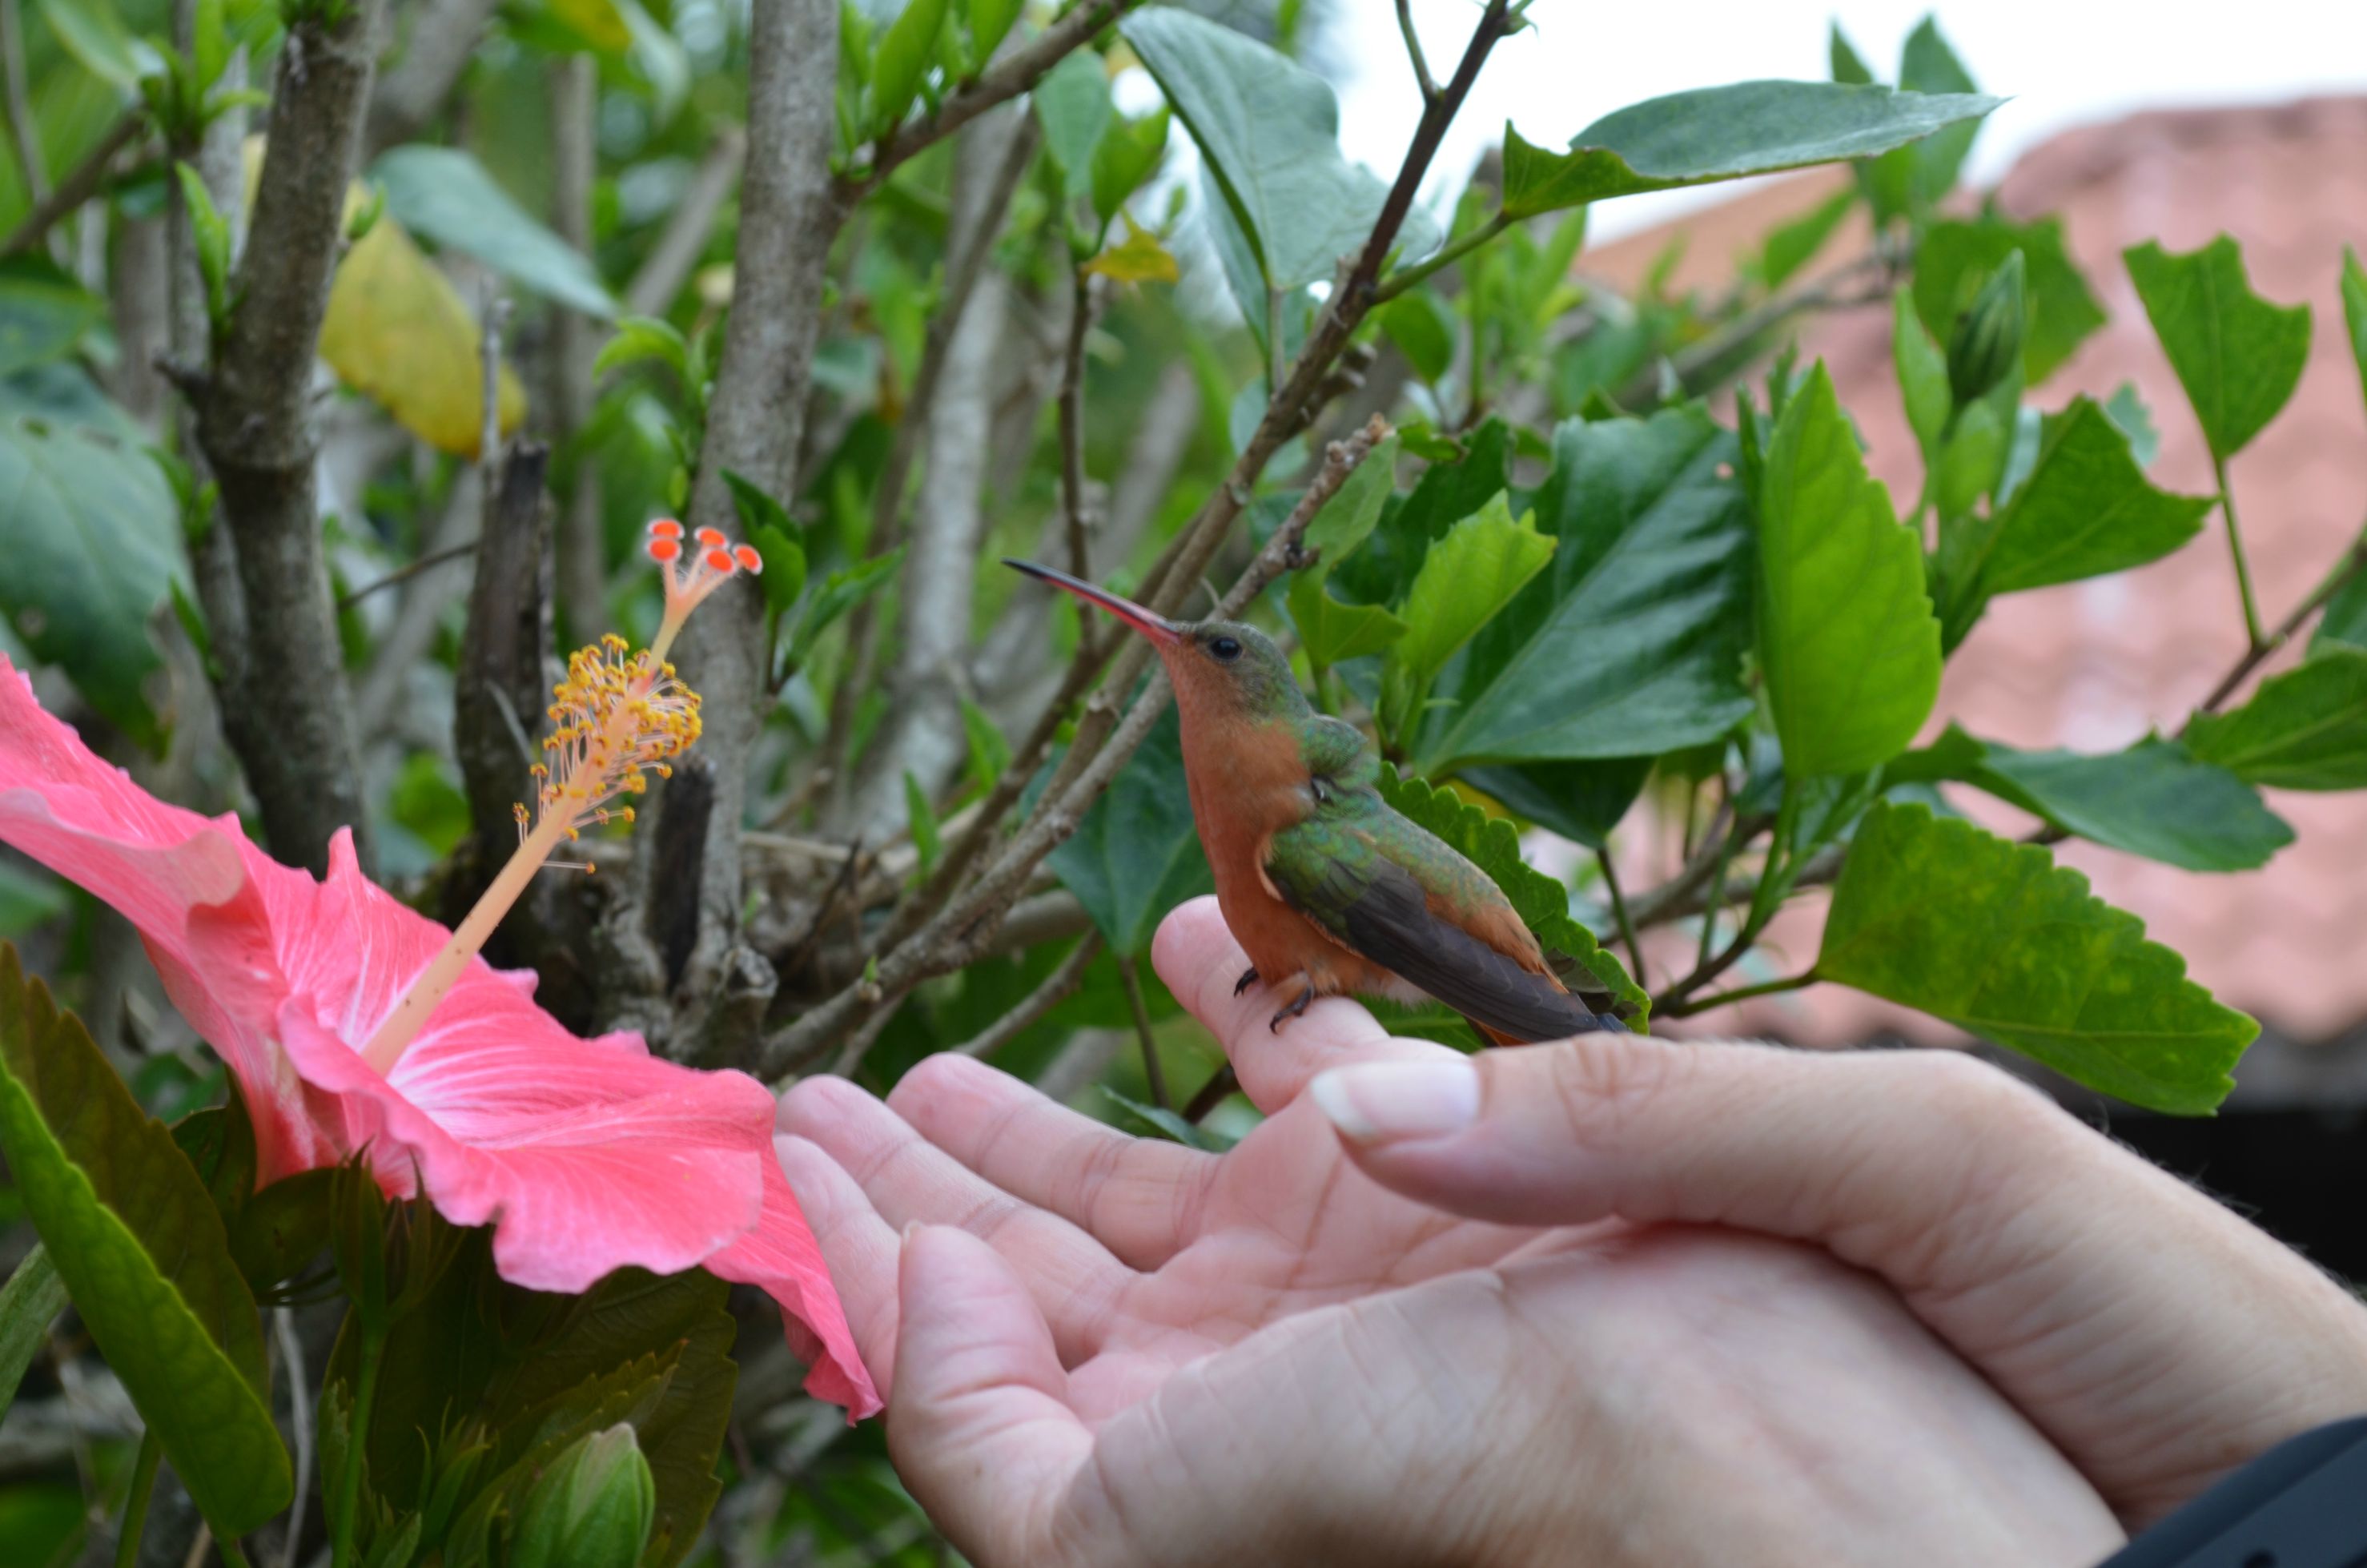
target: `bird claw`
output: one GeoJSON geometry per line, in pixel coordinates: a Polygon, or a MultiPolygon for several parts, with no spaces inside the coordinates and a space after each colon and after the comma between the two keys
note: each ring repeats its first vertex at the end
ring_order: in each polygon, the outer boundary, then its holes
{"type": "Polygon", "coordinates": [[[1237,981],[1233,993],[1236,997],[1241,994],[1251,985],[1257,983],[1260,978],[1258,971],[1252,967],[1244,971],[1237,981]]]}
{"type": "Polygon", "coordinates": [[[1270,1032],[1278,1034],[1280,1025],[1285,1018],[1295,1018],[1305,1013],[1317,994],[1310,984],[1290,1004],[1275,1013],[1270,1020],[1270,1032]]]}

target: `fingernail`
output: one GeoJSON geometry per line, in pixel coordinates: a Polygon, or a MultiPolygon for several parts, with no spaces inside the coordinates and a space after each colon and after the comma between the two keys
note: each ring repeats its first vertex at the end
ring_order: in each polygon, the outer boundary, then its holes
{"type": "Polygon", "coordinates": [[[1360,1142],[1383,1142],[1457,1132],[1474,1123],[1479,1111],[1480,1091],[1477,1071],[1467,1060],[1372,1063],[1327,1071],[1315,1078],[1310,1086],[1315,1101],[1343,1136],[1360,1142]]]}

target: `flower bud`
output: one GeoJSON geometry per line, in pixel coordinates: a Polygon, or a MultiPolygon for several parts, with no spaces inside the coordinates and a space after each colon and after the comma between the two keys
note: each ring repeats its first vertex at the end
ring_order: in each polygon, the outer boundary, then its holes
{"type": "Polygon", "coordinates": [[[655,1496],[653,1477],[630,1425],[619,1424],[575,1441],[531,1487],[518,1508],[508,1563],[514,1568],[633,1568],[640,1561],[654,1525],[655,1496]]]}
{"type": "Polygon", "coordinates": [[[2020,362],[2024,325],[2024,259],[2017,248],[1998,266],[1970,306],[1956,321],[1947,353],[1946,364],[1952,397],[1958,411],[1965,408],[2002,382],[2020,362]]]}

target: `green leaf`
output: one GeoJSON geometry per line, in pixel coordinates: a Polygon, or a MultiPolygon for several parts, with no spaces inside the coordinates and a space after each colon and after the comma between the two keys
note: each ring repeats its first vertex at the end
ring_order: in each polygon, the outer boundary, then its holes
{"type": "Polygon", "coordinates": [[[1447,705],[1433,710],[1420,737],[1421,767],[1434,776],[1485,762],[1631,758],[1716,738],[1750,714],[1754,704],[1742,686],[1742,659],[1750,642],[1751,545],[1748,502],[1730,474],[1737,443],[1699,404],[1686,404],[1642,419],[1568,420],[1554,431],[1554,471],[1535,498],[1540,525],[1560,543],[1547,570],[1484,628],[1436,689],[1447,705]]]}
{"type": "Polygon", "coordinates": [[[1156,281],[1172,283],[1180,279],[1178,263],[1155,233],[1142,228],[1130,212],[1120,212],[1126,232],[1125,240],[1105,248],[1085,264],[1084,271],[1100,274],[1119,282],[1133,284],[1156,281]]]}
{"type": "Polygon", "coordinates": [[[2214,456],[2223,461],[2243,449],[2290,400],[2308,356],[2311,313],[2308,306],[2278,307],[2251,291],[2237,242],[2224,233],[2199,251],[2174,255],[2152,241],[2124,252],[2130,276],[2168,358],[2186,392],[2214,456]]]}
{"type": "Polygon", "coordinates": [[[2355,248],[2346,245],[2339,286],[2348,336],[2361,380],[2363,392],[2367,392],[2367,267],[2363,269],[2355,248]]]}
{"type": "Polygon", "coordinates": [[[1757,266],[1760,285],[1768,290],[1776,290],[1820,251],[1856,203],[1857,192],[1845,188],[1806,213],[1772,230],[1763,244],[1757,266]]]}
{"type": "Polygon", "coordinates": [[[776,526],[760,525],[751,529],[750,539],[764,562],[761,579],[768,614],[776,617],[785,614],[797,603],[808,580],[809,567],[805,551],[796,540],[776,526]]]}
{"type": "Polygon", "coordinates": [[[1965,518],[1944,531],[1938,558],[1943,618],[1950,648],[1962,640],[1989,597],[2108,574],[2157,560],[2184,545],[2199,532],[2214,499],[2178,494],[2154,488],[2139,467],[2125,436],[2101,406],[2083,394],[2061,414],[2045,416],[2037,462],[2002,512],[1987,518],[1965,518]]]}
{"type": "MultiPolygon", "coordinates": [[[[1922,94],[1974,94],[1977,85],[1938,29],[1935,17],[1928,16],[1911,32],[1904,44],[1899,86],[1922,94]]],[[[1979,130],[1979,120],[1970,119],[1945,127],[1913,145],[1911,187],[1920,203],[1927,207],[1947,195],[1953,187],[1979,130]]]]}
{"type": "Polygon", "coordinates": [[[821,588],[810,597],[789,646],[792,662],[802,664],[827,628],[891,581],[903,551],[900,548],[827,574],[821,588]]]}
{"type": "Polygon", "coordinates": [[[1466,768],[1458,771],[1457,779],[1538,826],[1591,848],[1601,848],[1638,796],[1653,767],[1653,757],[1640,757],[1549,762],[1466,768]]]}
{"type": "Polygon", "coordinates": [[[1312,665],[1323,669],[1353,659],[1383,653],[1405,636],[1409,624],[1380,606],[1344,604],[1330,596],[1317,580],[1304,575],[1294,581],[1286,600],[1295,629],[1312,665]]]}
{"type": "Polygon", "coordinates": [[[177,161],[173,167],[187,210],[197,254],[196,257],[207,297],[209,319],[218,332],[227,320],[231,240],[230,226],[216,206],[201,175],[188,164],[177,161]]]}
{"type": "Polygon", "coordinates": [[[1214,881],[1196,831],[1185,783],[1179,720],[1171,703],[1105,792],[1087,812],[1074,835],[1047,858],[1051,869],[1085,907],[1116,955],[1136,958],[1146,950],[1160,921],[1179,903],[1214,889],[1214,881]]]}
{"type": "Polygon", "coordinates": [[[1805,384],[1790,396],[1767,453],[1760,499],[1761,567],[1758,597],[1758,638],[1767,692],[1789,776],[1850,773],[1877,766],[1908,745],[1934,704],[1941,670],[1941,631],[1924,590],[1921,550],[1914,533],[1896,521],[1886,489],[1868,475],[1852,430],[1820,361],[1805,384]]]}
{"type": "MultiPolygon", "coordinates": [[[[2328,600],[2308,648],[2312,657],[2327,648],[2346,645],[2367,650],[2367,571],[2354,571],[2328,600]]],[[[2352,549],[2361,548],[2355,540],[2352,549]]]]}
{"type": "Polygon", "coordinates": [[[594,361],[593,375],[596,381],[617,368],[651,360],[668,366],[689,391],[692,378],[689,344],[678,329],[660,318],[628,316],[616,322],[616,333],[603,347],[594,361]]]}
{"type": "Polygon", "coordinates": [[[966,694],[959,699],[968,748],[970,787],[980,795],[988,793],[1013,761],[1010,745],[991,716],[966,694]]]}
{"type": "Polygon", "coordinates": [[[1444,302],[1425,290],[1417,289],[1399,296],[1382,308],[1377,317],[1381,328],[1423,381],[1435,382],[1452,365],[1458,334],[1455,318],[1444,302]]]}
{"type": "Polygon", "coordinates": [[[1915,311],[1910,292],[1902,286],[1894,297],[1893,358],[1908,422],[1917,437],[1927,466],[1935,466],[1953,406],[1944,355],[1915,311]]]}
{"type": "Polygon", "coordinates": [[[0,578],[0,608],[34,658],[61,666],[93,707],[144,746],[160,748],[164,733],[147,701],[146,684],[162,665],[147,623],[182,572],[178,516],[170,488],[156,466],[143,455],[82,426],[60,425],[21,415],[0,418],[0,549],[10,563],[0,578]]]}
{"type": "Polygon", "coordinates": [[[919,872],[923,879],[934,871],[942,851],[942,841],[937,815],[925,791],[915,776],[908,768],[903,775],[903,789],[910,829],[918,858],[919,872]]]}
{"type": "Polygon", "coordinates": [[[1098,1086],[1117,1112],[1120,1125],[1138,1136],[1166,1140],[1207,1153],[1220,1153],[1233,1146],[1235,1140],[1189,1121],[1172,1110],[1138,1102],[1102,1085],[1098,1086]]]}
{"type": "Polygon", "coordinates": [[[1326,576],[1370,537],[1393,493],[1399,444],[1394,434],[1375,444],[1356,469],[1351,472],[1309,523],[1301,540],[1302,548],[1315,559],[1301,570],[1300,576],[1326,576]]]}
{"type": "Polygon", "coordinates": [[[2158,452],[2159,437],[2151,415],[2134,383],[2124,381],[2103,404],[2105,414],[2128,439],[2131,454],[2140,467],[2150,467],[2158,452]]]}
{"type": "MultiPolygon", "coordinates": [[[[153,47],[131,36],[107,0],[40,0],[40,12],[64,50],[91,73],[119,89],[134,89],[142,76],[162,70],[164,61],[153,47]]],[[[210,85],[213,76],[205,73],[199,62],[199,79],[210,85]]]]}
{"type": "Polygon", "coordinates": [[[1829,25],[1829,73],[1833,82],[1852,85],[1871,85],[1874,80],[1871,70],[1840,29],[1837,20],[1829,25]]]}
{"type": "Polygon", "coordinates": [[[970,58],[976,66],[982,68],[1017,20],[1024,7],[1025,0],[967,0],[968,28],[970,40],[970,58]]]}
{"type": "Polygon", "coordinates": [[[1507,125],[1504,142],[1504,213],[1515,219],[1614,197],[1707,183],[1878,153],[1988,113],[2004,100],[1978,95],[1926,95],[1871,85],[1790,81],[1754,81],[1667,95],[1614,112],[1578,133],[1565,154],[1530,145],[1507,125]]]}
{"type": "Polygon", "coordinates": [[[1969,516],[1983,494],[1993,493],[1999,483],[2010,451],[2010,435],[1993,406],[1984,402],[1966,408],[1942,447],[1931,487],[1941,523],[1942,553],[1944,560],[1951,541],[1972,521],[1969,516]]]}
{"type": "Polygon", "coordinates": [[[1096,157],[1114,114],[1108,80],[1102,57],[1088,49],[1070,53],[1039,82],[1031,95],[1032,108],[1043,131],[1045,147],[1062,175],[1066,198],[1071,202],[1091,197],[1096,157]]]}
{"type": "Polygon", "coordinates": [[[62,881],[40,868],[27,869],[0,862],[0,937],[17,937],[69,910],[72,902],[62,881]]]}
{"type": "Polygon", "coordinates": [[[884,136],[900,125],[917,97],[924,75],[934,54],[946,13],[946,0],[907,0],[901,11],[881,36],[871,66],[867,135],[874,140],[884,136]]]}
{"type": "Polygon", "coordinates": [[[85,333],[106,314],[106,305],[43,256],[30,255],[0,259],[0,375],[10,375],[23,369],[61,359],[73,352],[85,333]]]}
{"type": "Polygon", "coordinates": [[[4,1417],[32,1359],[45,1347],[49,1327],[70,1302],[67,1288],[45,1247],[38,1243],[26,1254],[0,1290],[0,1417],[4,1417]]]}
{"type": "MultiPolygon", "coordinates": [[[[492,1266],[488,1229],[456,1234],[457,1253],[410,1312],[395,1320],[387,1342],[367,1448],[365,1507],[435,1516],[463,1540],[492,1527],[502,1509],[521,1500],[538,1471],[584,1433],[629,1421],[655,1481],[657,1528],[645,1564],[671,1568],[690,1552],[720,1490],[715,1473],[736,1381],[728,1286],[699,1269],[661,1278],[636,1268],[618,1269],[579,1298],[527,1291],[500,1280],[492,1266]],[[438,1439],[468,1432],[487,1448],[472,1468],[449,1475],[452,1446],[438,1439]]],[[[349,1412],[358,1344],[351,1313],[323,1379],[322,1473],[338,1474],[345,1443],[343,1424],[329,1418],[341,1398],[349,1412]]]]}
{"type": "Polygon", "coordinates": [[[1598,945],[1591,932],[1569,914],[1569,890],[1555,879],[1528,866],[1523,858],[1513,824],[1417,778],[1401,778],[1392,765],[1383,764],[1378,787],[1387,803],[1465,857],[1494,881],[1546,950],[1549,960],[1558,956],[1576,967],[1566,971],[1557,965],[1565,984],[1598,1012],[1613,1011],[1640,1030],[1648,1017],[1649,999],[1615,958],[1598,945]]]}
{"type": "Polygon", "coordinates": [[[1309,662],[1319,668],[1384,651],[1405,633],[1406,622],[1377,606],[1342,604],[1330,596],[1323,585],[1335,567],[1351,557],[1373,530],[1392,494],[1399,443],[1393,435],[1376,446],[1310,523],[1302,543],[1314,558],[1294,575],[1285,599],[1309,662]]]}
{"type": "Polygon", "coordinates": [[[2296,668],[2265,681],[2244,706],[2224,714],[2196,714],[2182,737],[2196,756],[2224,766],[2248,782],[2289,789],[2323,791],[2367,788],[2367,651],[2331,642],[2296,668]]]}
{"type": "Polygon", "coordinates": [[[270,1414],[262,1333],[253,1297],[232,1261],[222,1222],[202,1184],[163,1125],[145,1115],[76,1019],[57,1011],[45,986],[23,974],[14,947],[0,947],[0,1139],[31,1217],[86,1326],[203,1515],[220,1535],[242,1535],[285,1507],[293,1494],[292,1471],[270,1414]]]}
{"type": "Polygon", "coordinates": [[[2120,752],[2093,756],[2063,751],[2025,752],[1976,740],[1953,725],[1934,745],[1902,756],[1885,773],[1885,785],[1947,778],[1973,784],[2071,834],[2116,849],[2199,872],[2230,871],[2258,868],[2294,839],[2291,828],[2266,807],[2256,790],[2222,767],[2198,760],[2178,741],[2151,737],[2120,752]]]}
{"type": "Polygon", "coordinates": [[[1926,327],[1942,342],[1950,338],[1957,315],[1973,302],[1982,285],[2013,250],[2023,253],[2025,270],[2022,369],[2025,385],[2037,386],[2107,319],[2067,251],[2059,220],[2051,217],[2019,225],[1991,213],[1976,219],[1938,221],[1927,224],[1916,248],[1914,299],[1926,327]]]}
{"type": "Polygon", "coordinates": [[[470,153],[457,148],[415,144],[391,149],[373,164],[369,176],[385,189],[390,209],[405,229],[441,246],[469,254],[533,292],[586,316],[606,321],[618,316],[621,308],[601,281],[593,262],[522,209],[470,153]]]}
{"type": "MultiPolygon", "coordinates": [[[[1459,452],[1433,457],[1405,500],[1393,509],[1385,504],[1380,524],[1353,558],[1340,566],[1333,579],[1353,601],[1387,604],[1402,603],[1429,549],[1452,525],[1479,510],[1492,495],[1509,487],[1514,440],[1507,423],[1493,417],[1467,437],[1459,452]]],[[[1411,439],[1401,430],[1401,443],[1411,439]]]]}
{"type": "Polygon", "coordinates": [[[2130,1103],[2174,1114],[2206,1114],[2233,1086],[2228,1072],[2259,1031],[2255,1021],[2219,1004],[2190,979],[2177,952],[2146,939],[2140,920],[2091,896],[2085,877],[2056,865],[2044,848],[2007,843],[1966,823],[1940,820],[1922,805],[1877,804],[1859,827],[1834,892],[1816,971],[1821,976],[1934,1015],[2130,1103]]]}
{"type": "Polygon", "coordinates": [[[1398,694],[1389,706],[1391,732],[1402,735],[1417,719],[1432,683],[1445,663],[1519,593],[1553,558],[1558,540],[1537,531],[1531,511],[1513,518],[1504,494],[1499,491],[1480,511],[1455,525],[1427,551],[1399,614],[1409,630],[1391,645],[1384,688],[1398,694]]]}
{"type": "Polygon", "coordinates": [[[1092,195],[1095,211],[1104,222],[1119,214],[1127,199],[1154,174],[1165,153],[1172,116],[1163,103],[1138,119],[1117,119],[1098,141],[1091,165],[1092,195]]]}
{"type": "MultiPolygon", "coordinates": [[[[1385,182],[1363,165],[1350,164],[1339,151],[1337,99],[1330,84],[1263,43],[1184,10],[1161,7],[1134,12],[1119,28],[1200,148],[1208,171],[1248,242],[1267,289],[1287,291],[1331,277],[1339,258],[1361,247],[1387,197],[1385,182]]],[[[1435,227],[1416,211],[1400,230],[1399,247],[1408,256],[1425,253],[1436,244],[1435,227]]]]}

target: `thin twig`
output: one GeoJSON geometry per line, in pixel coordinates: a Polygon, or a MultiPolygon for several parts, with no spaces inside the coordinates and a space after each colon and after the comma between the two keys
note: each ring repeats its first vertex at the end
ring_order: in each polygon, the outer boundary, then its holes
{"type": "Polygon", "coordinates": [[[2214,713],[2223,707],[2249,675],[2287,642],[2350,581],[2367,568],[2367,528],[2363,528],[2360,536],[2308,597],[2293,608],[2265,639],[2254,641],[2197,709],[2197,713],[2214,713]]]}
{"type": "Polygon", "coordinates": [[[1009,1011],[969,1040],[950,1049],[957,1053],[978,1058],[989,1055],[1034,1025],[1080,987],[1085,971],[1103,949],[1103,939],[1097,930],[1086,934],[1078,944],[1039,984],[1009,1011]]]}
{"type": "Polygon", "coordinates": [[[1086,510],[1083,424],[1083,392],[1086,346],[1103,299],[1099,278],[1080,266],[1072,269],[1071,302],[1057,401],[1062,509],[1069,552],[1069,572],[1085,581],[1093,578],[1090,544],[1092,521],[1086,510]]]}
{"type": "Polygon", "coordinates": [[[1396,9],[1399,27],[1417,83],[1425,102],[1435,101],[1440,95],[1440,89],[1432,74],[1411,17],[1410,0],[1397,0],[1396,9]]]}
{"type": "Polygon", "coordinates": [[[1648,986],[1638,936],[1620,888],[1613,860],[1607,845],[1595,850],[1598,866],[1603,877],[1620,935],[1628,950],[1636,982],[1640,986],[1648,986]]]}
{"type": "Polygon", "coordinates": [[[1135,959],[1122,956],[1116,962],[1142,1053],[1147,1083],[1153,1104],[1162,1109],[1172,1108],[1164,1071],[1158,1053],[1157,1041],[1135,959]]]}
{"type": "Polygon", "coordinates": [[[53,188],[35,201],[27,214],[0,244],[0,256],[12,256],[34,247],[56,222],[98,193],[117,155],[145,131],[145,118],[139,110],[126,110],[92,148],[53,188]]]}
{"type": "Polygon", "coordinates": [[[398,585],[425,572],[474,551],[479,541],[471,540],[431,552],[391,571],[364,586],[342,596],[337,601],[337,609],[342,613],[382,591],[398,585]]]}
{"type": "MultiPolygon", "coordinates": [[[[1671,355],[1666,365],[1679,387],[1694,392],[1698,379],[1715,370],[1792,317],[1810,312],[1854,307],[1888,299],[1889,279],[1897,275],[1898,257],[1877,251],[1855,258],[1788,293],[1770,297],[1671,355]]],[[[1657,400],[1661,366],[1648,366],[1616,393],[1622,406],[1639,406],[1657,400]]]]}
{"type": "Polygon", "coordinates": [[[838,176],[839,192],[849,205],[874,191],[896,167],[991,108],[1030,90],[1067,55],[1088,43],[1104,27],[1140,0],[1087,0],[1023,46],[1003,55],[978,76],[948,95],[934,113],[910,122],[878,141],[867,166],[838,176]]]}
{"type": "Polygon", "coordinates": [[[1181,1114],[1186,1121],[1197,1125],[1224,1100],[1239,1090],[1240,1086],[1236,1071],[1229,1062],[1215,1072],[1193,1096],[1181,1114]]]}
{"type": "Polygon", "coordinates": [[[1736,988],[1709,996],[1672,1001],[1664,1008],[1655,1008],[1655,1017],[1671,1018],[1685,1017],[1760,996],[1798,990],[1818,983],[1820,977],[1813,967],[1799,974],[1736,988]]]}
{"type": "Polygon", "coordinates": [[[2234,503],[2225,457],[2214,451],[2213,464],[2219,493],[2218,496],[2233,562],[2249,647],[2259,650],[2266,642],[2234,503]]]}

